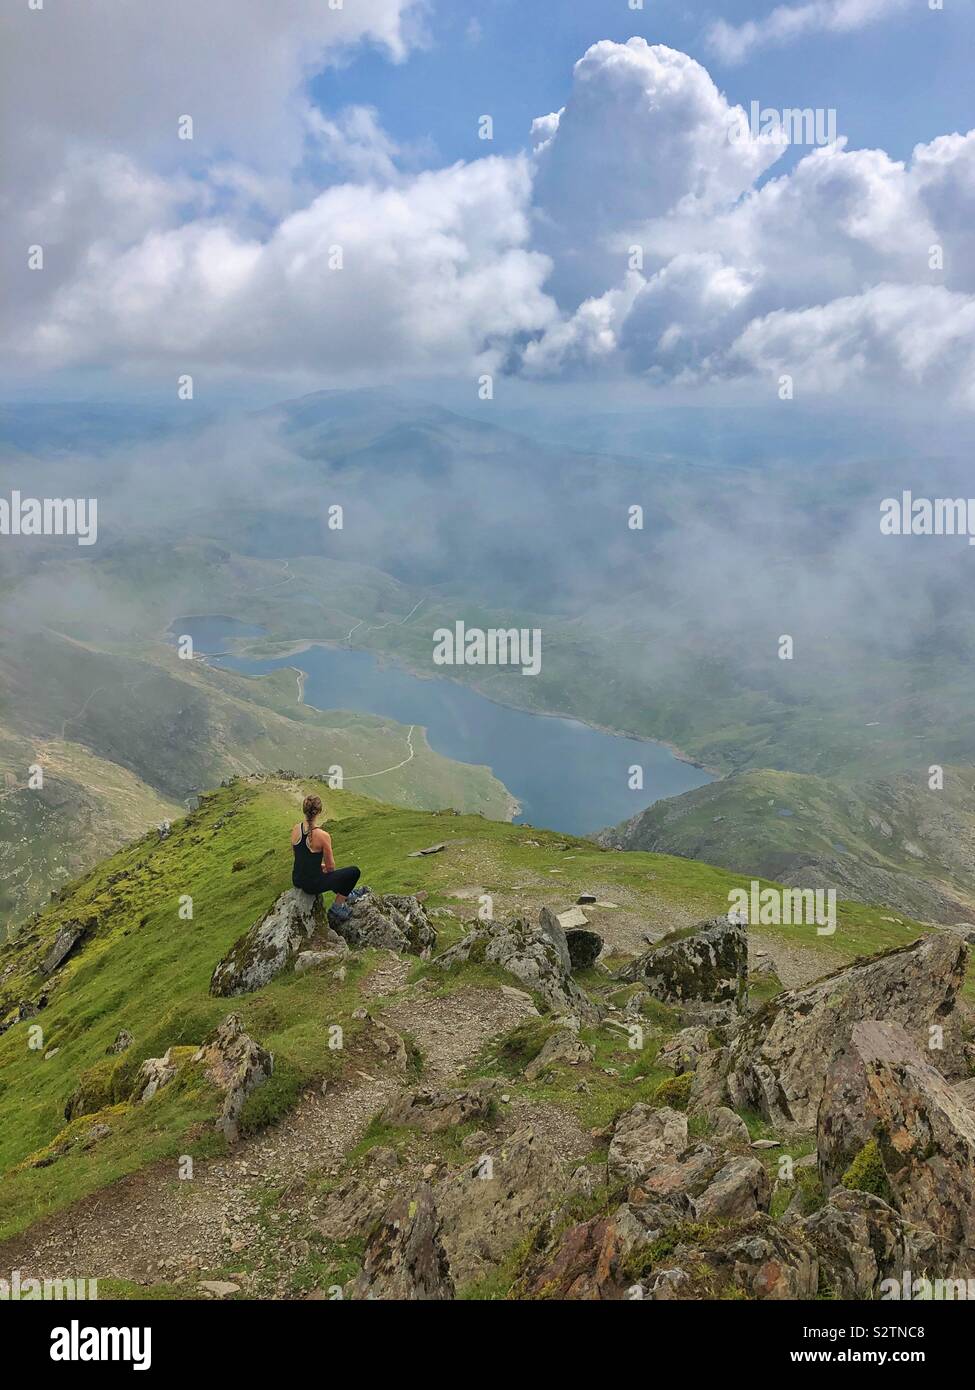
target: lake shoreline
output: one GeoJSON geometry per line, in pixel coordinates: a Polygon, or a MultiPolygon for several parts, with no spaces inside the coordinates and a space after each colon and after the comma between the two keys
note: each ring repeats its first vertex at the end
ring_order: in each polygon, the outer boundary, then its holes
{"type": "MultiPolygon", "coordinates": [[[[329,649],[366,653],[374,657],[381,667],[387,661],[419,680],[447,681],[463,689],[472,690],[482,698],[499,707],[545,718],[574,720],[597,732],[611,736],[647,743],[666,749],[675,760],[705,773],[715,780],[722,780],[725,774],[718,768],[708,765],[666,739],[600,724],[588,718],[555,709],[541,709],[498,699],[480,688],[476,683],[463,681],[446,674],[435,675],[416,669],[401,657],[367,647],[352,647],[341,641],[315,638],[300,639],[275,655],[269,655],[239,650],[225,654],[253,660],[276,661],[299,655],[316,646],[329,649]]],[[[244,638],[237,644],[246,647],[248,639],[244,638]]],[[[307,678],[307,673],[294,666],[303,677],[307,678]]]]}

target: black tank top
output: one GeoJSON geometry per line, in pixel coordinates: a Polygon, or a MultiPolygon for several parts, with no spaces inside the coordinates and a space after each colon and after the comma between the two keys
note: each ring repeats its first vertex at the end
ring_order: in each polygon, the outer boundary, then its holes
{"type": "Polygon", "coordinates": [[[294,861],[292,880],[294,886],[311,893],[323,892],[322,871],[323,851],[314,852],[308,847],[306,829],[304,823],[300,823],[301,837],[297,843],[293,845],[294,861]]]}

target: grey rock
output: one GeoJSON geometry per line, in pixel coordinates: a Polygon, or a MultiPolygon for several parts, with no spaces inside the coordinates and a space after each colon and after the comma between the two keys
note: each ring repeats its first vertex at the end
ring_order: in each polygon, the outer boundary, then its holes
{"type": "Polygon", "coordinates": [[[750,1133],[743,1119],[735,1112],[727,1107],[719,1106],[712,1113],[712,1131],[715,1138],[724,1143],[747,1145],[751,1143],[750,1133]]]}
{"type": "Polygon", "coordinates": [[[685,1115],[668,1107],[653,1108],[643,1103],[639,1103],[617,1119],[610,1144],[607,1163],[610,1175],[634,1184],[641,1182],[663,1162],[675,1160],[686,1148],[688,1141],[687,1119],[685,1115]]]}
{"type": "Polygon", "coordinates": [[[204,1042],[194,1056],[192,1061],[202,1064],[210,1081],[224,1092],[224,1103],[216,1126],[232,1144],[237,1138],[240,1113],[247,1096],[269,1079],[273,1072],[273,1055],[245,1033],[239,1015],[230,1013],[204,1042]]]}
{"type": "Polygon", "coordinates": [[[657,1061],[663,1066],[671,1068],[677,1075],[696,1069],[702,1057],[712,1049],[710,1030],[704,1026],[698,1025],[680,1031],[667,1040],[658,1054],[657,1061]]]}
{"type": "Polygon", "coordinates": [[[436,929],[418,898],[412,895],[390,895],[368,894],[350,903],[351,915],[344,921],[338,921],[330,911],[329,924],[353,948],[372,947],[425,957],[431,954],[437,938],[436,929]]]}
{"type": "Polygon", "coordinates": [[[491,1115],[497,1084],[492,1082],[483,1082],[462,1090],[453,1090],[424,1087],[394,1098],[382,1113],[383,1122],[390,1125],[414,1128],[427,1133],[443,1132],[469,1122],[486,1120],[491,1115]]]}
{"type": "Polygon", "coordinates": [[[495,922],[479,923],[461,941],[437,958],[437,964],[444,969],[472,958],[496,965],[513,975],[543,999],[550,1010],[557,1015],[574,1014],[586,1024],[598,1022],[602,1012],[571,976],[571,962],[564,936],[554,916],[544,908],[537,924],[523,917],[495,922]]]}
{"type": "Polygon", "coordinates": [[[949,1084],[899,1023],[869,1020],[854,1025],[848,1046],[834,1058],[826,1078],[818,1118],[817,1143],[820,1176],[827,1191],[836,1185],[868,1144],[872,1145],[871,1181],[882,1186],[881,1193],[904,1220],[931,1232],[968,1264],[975,1262],[975,1114],[961,1102],[949,1084]]]}
{"type": "Polygon", "coordinates": [[[492,1154],[490,1167],[479,1158],[457,1173],[444,1179],[436,1189],[436,1204],[442,1215],[441,1238],[454,1280],[461,1285],[496,1267],[507,1254],[561,1204],[564,1198],[564,1180],[557,1150],[546,1140],[526,1128],[516,1131],[492,1154]]]}
{"type": "Polygon", "coordinates": [[[710,1003],[728,1003],[738,1009],[744,1003],[747,986],[747,934],[744,926],[719,916],[692,929],[673,932],[662,938],[640,957],[619,972],[618,978],[625,982],[640,982],[657,1000],[672,1004],[699,1001],[710,1003]]]}
{"type": "Polygon", "coordinates": [[[210,985],[210,994],[219,997],[230,997],[260,989],[287,967],[294,959],[303,944],[319,929],[324,930],[324,916],[320,898],[297,889],[290,889],[281,896],[264,916],[240,938],[214,970],[210,985]]]}
{"type": "Polygon", "coordinates": [[[54,941],[44,957],[39,967],[40,973],[45,976],[51,975],[64,964],[88,933],[88,929],[79,923],[68,923],[58,931],[54,941]]]}
{"type": "Polygon", "coordinates": [[[403,1301],[446,1301],[454,1299],[455,1291],[448,1260],[440,1235],[440,1220],[431,1188],[424,1183],[414,1193],[397,1196],[367,1240],[362,1270],[347,1289],[352,1299],[403,1301]]]}
{"type": "Polygon", "coordinates": [[[881,1281],[893,1278],[900,1284],[904,1271],[917,1272],[945,1270],[945,1257],[938,1240],[933,1234],[906,1221],[882,1199],[866,1192],[837,1189],[820,1210],[798,1222],[798,1228],[817,1254],[823,1283],[835,1299],[872,1300],[881,1294],[881,1281]]]}
{"type": "Polygon", "coordinates": [[[592,1061],[594,1056],[592,1049],[585,1043],[571,1029],[559,1029],[548,1038],[538,1055],[525,1068],[525,1079],[530,1082],[536,1081],[555,1064],[577,1065],[581,1063],[592,1061]]]}
{"type": "Polygon", "coordinates": [[[764,1166],[757,1158],[738,1157],[732,1159],[721,1168],[704,1191],[692,1201],[696,1218],[703,1222],[739,1220],[760,1211],[768,1211],[771,1195],[771,1182],[764,1166]]]}

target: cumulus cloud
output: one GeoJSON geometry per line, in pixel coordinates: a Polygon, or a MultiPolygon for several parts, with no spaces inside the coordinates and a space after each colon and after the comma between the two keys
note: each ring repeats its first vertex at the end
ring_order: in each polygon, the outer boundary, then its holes
{"type": "Polygon", "coordinates": [[[783,153],[785,140],[761,140],[746,129],[742,139],[728,138],[748,123],[741,107],[729,105],[701,64],[681,52],[634,38],[624,45],[606,41],[594,45],[575,66],[570,98],[563,110],[535,121],[537,240],[556,260],[556,287],[562,301],[579,300],[605,287],[614,268],[618,274],[629,242],[648,220],[687,211],[704,217],[735,202],[783,153]]]}
{"type": "Polygon", "coordinates": [[[810,0],[799,5],[779,5],[763,18],[734,25],[722,20],[716,21],[708,30],[708,42],[713,52],[723,61],[733,64],[741,63],[756,50],[764,47],[782,45],[816,32],[841,34],[856,31],[907,8],[909,0],[810,0]]]}
{"type": "Polygon", "coordinates": [[[971,295],[975,293],[973,218],[975,207],[975,134],[946,136],[916,148],[907,164],[876,150],[848,150],[843,140],[807,153],[789,173],[754,184],[782,153],[782,142],[728,141],[728,129],[737,116],[694,60],[632,40],[628,45],[598,44],[578,66],[566,110],[536,124],[536,201],[545,240],[555,256],[564,312],[557,323],[525,349],[521,361],[530,374],[551,375],[590,371],[635,373],[652,381],[697,382],[789,372],[807,389],[830,389],[865,377],[932,390],[968,403],[973,400],[971,295]],[[621,132],[636,129],[641,138],[626,146],[621,132]]]}

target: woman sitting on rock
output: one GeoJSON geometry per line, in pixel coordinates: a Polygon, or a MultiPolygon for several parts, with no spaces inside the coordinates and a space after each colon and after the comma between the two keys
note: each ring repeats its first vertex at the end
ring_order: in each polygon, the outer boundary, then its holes
{"type": "Polygon", "coordinates": [[[316,795],[308,795],[303,802],[304,822],[295,825],[291,833],[291,843],[294,854],[292,881],[294,886],[310,894],[318,895],[327,891],[334,891],[335,899],[329,915],[337,921],[346,921],[351,914],[350,902],[367,893],[368,888],[356,887],[361,871],[355,866],[336,868],[330,835],[314,823],[322,813],[322,800],[316,795]]]}

